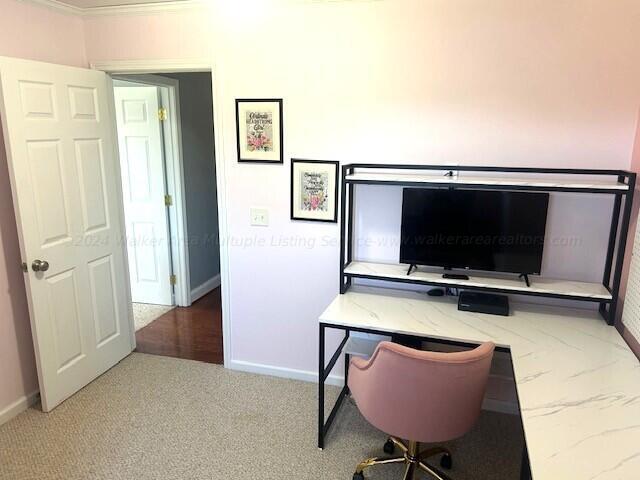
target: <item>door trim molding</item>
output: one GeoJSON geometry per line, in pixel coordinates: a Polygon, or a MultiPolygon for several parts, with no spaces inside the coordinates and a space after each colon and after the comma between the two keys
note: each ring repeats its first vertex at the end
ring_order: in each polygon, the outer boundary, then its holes
{"type": "Polygon", "coordinates": [[[199,59],[193,60],[170,60],[108,61],[91,63],[91,68],[113,74],[168,72],[187,72],[202,71],[211,72],[212,82],[213,110],[214,129],[213,133],[214,141],[217,190],[218,194],[218,220],[220,244],[220,267],[222,315],[224,365],[229,366],[232,358],[232,321],[231,316],[230,269],[229,262],[230,256],[229,241],[229,227],[227,213],[228,198],[227,187],[227,170],[224,159],[223,124],[223,97],[221,87],[218,83],[216,74],[217,70],[215,63],[199,59]]]}
{"type": "Polygon", "coordinates": [[[124,75],[129,74],[150,74],[159,73],[212,72],[211,62],[203,58],[192,58],[190,59],[165,59],[149,60],[145,59],[139,60],[126,60],[98,61],[90,62],[90,69],[103,71],[111,75],[118,74],[124,75]]]}

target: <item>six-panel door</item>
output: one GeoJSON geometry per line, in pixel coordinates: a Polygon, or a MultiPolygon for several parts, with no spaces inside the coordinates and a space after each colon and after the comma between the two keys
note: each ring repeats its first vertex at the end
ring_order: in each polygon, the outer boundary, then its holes
{"type": "Polygon", "coordinates": [[[124,253],[118,160],[114,134],[109,80],[105,73],[78,68],[0,57],[1,111],[22,254],[28,268],[25,275],[43,409],[49,411],[130,353],[134,345],[130,316],[129,296],[124,253]],[[34,271],[31,264],[36,260],[49,262],[47,271],[34,271]]]}
{"type": "Polygon", "coordinates": [[[173,290],[170,282],[171,268],[169,230],[167,210],[165,203],[165,173],[161,126],[158,116],[159,103],[157,86],[141,86],[134,87],[117,86],[114,93],[118,132],[118,142],[120,155],[131,289],[133,302],[169,305],[173,305],[173,290]]]}

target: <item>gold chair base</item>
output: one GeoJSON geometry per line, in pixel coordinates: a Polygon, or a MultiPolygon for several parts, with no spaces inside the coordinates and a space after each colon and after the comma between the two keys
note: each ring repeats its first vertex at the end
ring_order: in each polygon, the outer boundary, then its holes
{"type": "Polygon", "coordinates": [[[358,465],[353,477],[356,480],[362,478],[364,469],[378,465],[401,463],[405,464],[403,480],[413,480],[417,471],[420,470],[426,473],[436,480],[450,480],[448,476],[426,464],[424,460],[435,455],[442,454],[451,455],[448,449],[441,447],[430,448],[419,452],[419,443],[411,441],[407,446],[400,440],[391,436],[389,440],[398,448],[403,452],[403,456],[389,457],[373,457],[365,460],[358,465]]]}

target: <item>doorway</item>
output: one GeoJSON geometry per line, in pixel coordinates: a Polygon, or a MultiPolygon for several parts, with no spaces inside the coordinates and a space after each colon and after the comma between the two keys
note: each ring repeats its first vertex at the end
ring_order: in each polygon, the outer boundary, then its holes
{"type": "Polygon", "coordinates": [[[113,75],[114,99],[120,160],[132,305],[136,335],[136,351],[223,364],[222,318],[220,288],[220,264],[211,80],[210,72],[113,75]]]}

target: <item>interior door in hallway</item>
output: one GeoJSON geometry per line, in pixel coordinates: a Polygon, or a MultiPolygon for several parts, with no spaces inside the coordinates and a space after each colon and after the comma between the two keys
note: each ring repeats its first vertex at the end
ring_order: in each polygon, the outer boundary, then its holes
{"type": "Polygon", "coordinates": [[[114,91],[116,107],[118,138],[121,164],[124,206],[128,249],[130,278],[132,298],[134,302],[167,305],[173,305],[173,289],[170,281],[171,271],[169,230],[167,208],[165,203],[166,185],[162,134],[159,116],[159,99],[157,86],[138,85],[129,87],[115,86],[114,91]]]}
{"type": "Polygon", "coordinates": [[[85,69],[0,57],[0,75],[1,89],[0,108],[17,221],[43,410],[49,411],[130,353],[135,346],[128,299],[119,172],[112,111],[111,82],[105,73],[85,69]]]}

